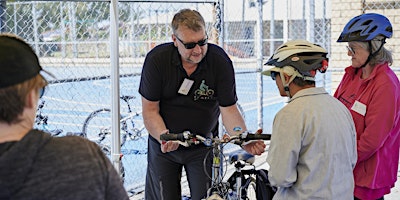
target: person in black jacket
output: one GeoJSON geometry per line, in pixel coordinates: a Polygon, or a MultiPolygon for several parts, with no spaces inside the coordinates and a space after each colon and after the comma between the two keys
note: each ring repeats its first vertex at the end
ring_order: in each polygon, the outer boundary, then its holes
{"type": "Polygon", "coordinates": [[[128,195],[124,188],[120,177],[109,160],[95,143],[78,136],[54,137],[47,133],[33,129],[39,98],[43,95],[47,82],[41,74],[43,70],[39,63],[38,58],[30,46],[17,36],[10,34],[0,34],[0,199],[4,200],[8,199],[53,200],[85,200],[89,199],[104,200],[128,200],[128,195]]]}

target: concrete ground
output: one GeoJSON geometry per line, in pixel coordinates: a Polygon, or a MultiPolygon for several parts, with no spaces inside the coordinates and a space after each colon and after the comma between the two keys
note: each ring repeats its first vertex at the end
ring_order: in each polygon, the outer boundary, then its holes
{"type": "MultiPolygon", "coordinates": [[[[383,196],[385,200],[400,200],[400,164],[399,162],[398,180],[396,183],[394,188],[392,188],[391,193],[387,195],[383,196]]],[[[269,167],[267,163],[266,164],[267,151],[260,156],[256,156],[256,160],[254,164],[255,165],[257,169],[268,169],[269,167]]],[[[186,179],[185,174],[183,174],[184,176],[182,179],[182,190],[183,194],[187,195],[189,194],[188,185],[186,179]]],[[[138,195],[137,195],[130,198],[130,200],[140,200],[144,199],[143,193],[138,195]]],[[[234,169],[232,166],[228,166],[227,170],[226,174],[227,173],[226,177],[229,177],[230,174],[233,173],[234,169]]],[[[268,149],[268,145],[267,143],[267,148],[265,149],[268,149]]]]}

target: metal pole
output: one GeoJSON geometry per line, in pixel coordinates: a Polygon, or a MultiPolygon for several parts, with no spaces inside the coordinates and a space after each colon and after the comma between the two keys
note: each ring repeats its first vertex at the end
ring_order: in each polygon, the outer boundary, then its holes
{"type": "Polygon", "coordinates": [[[274,10],[275,5],[274,2],[276,1],[272,0],[271,2],[271,6],[270,10],[271,14],[270,27],[270,55],[272,55],[275,49],[274,43],[275,41],[275,14],[274,12],[275,8],[274,10]]]}
{"type": "Polygon", "coordinates": [[[111,93],[112,107],[111,111],[112,123],[111,130],[112,136],[111,140],[112,144],[111,149],[111,156],[112,162],[118,173],[120,173],[121,160],[120,141],[120,116],[119,112],[120,108],[119,101],[119,65],[118,54],[119,50],[118,45],[118,0],[112,0],[110,6],[110,51],[111,73],[111,93]]]}
{"type": "MultiPolygon", "coordinates": [[[[33,2],[31,6],[32,6],[32,12],[33,18],[32,16],[33,23],[34,45],[35,50],[38,55],[40,55],[40,46],[41,40],[39,38],[38,25],[37,18],[38,20],[38,14],[36,10],[36,8],[37,2],[33,2]]],[[[44,44],[45,43],[41,44],[44,45],[44,44]]],[[[44,53],[46,53],[45,51],[44,53]]]]}
{"type": "MultiPolygon", "coordinates": [[[[323,41],[323,46],[327,49],[329,54],[330,54],[330,49],[329,42],[327,40],[327,34],[326,17],[326,0],[323,0],[323,14],[321,22],[322,24],[323,22],[322,27],[325,27],[322,29],[323,41]]],[[[324,73],[322,74],[323,82],[323,87],[327,89],[327,80],[326,80],[328,76],[324,73]]]]}
{"type": "MultiPolygon", "coordinates": [[[[131,32],[128,37],[129,39],[129,45],[133,44],[134,38],[135,40],[135,35],[134,35],[136,32],[135,27],[134,23],[135,25],[135,4],[133,3],[129,3],[130,13],[129,17],[130,23],[130,28],[131,32]]],[[[137,52],[135,50],[135,46],[131,47],[129,47],[129,51],[132,56],[133,57],[137,57],[137,52]]]]}
{"type": "Polygon", "coordinates": [[[315,1],[313,0],[309,0],[309,4],[308,5],[309,9],[309,14],[306,16],[308,16],[307,21],[307,39],[311,42],[316,42],[315,40],[314,33],[315,21],[314,23],[315,15],[315,1]]]}
{"type": "Polygon", "coordinates": [[[76,32],[77,34],[76,23],[76,11],[75,6],[76,8],[76,2],[68,2],[68,9],[69,21],[70,35],[70,39],[72,42],[72,47],[73,57],[76,58],[78,57],[77,41],[77,37],[76,32]]]}
{"type": "MultiPolygon", "coordinates": [[[[13,4],[14,10],[13,14],[14,24],[14,33],[18,35],[19,35],[18,30],[18,25],[17,14],[16,9],[17,11],[16,4],[16,3],[13,4]]],[[[1,16],[4,16],[3,12],[0,13],[2,13],[1,16]]],[[[5,14],[5,9],[4,12],[5,14]]]]}
{"type": "Polygon", "coordinates": [[[66,24],[66,16],[64,14],[65,4],[64,2],[60,2],[60,6],[61,20],[61,25],[60,23],[61,29],[61,38],[62,54],[62,58],[66,58],[67,54],[66,53],[66,38],[67,40],[66,33],[66,29],[67,31],[66,24]]]}
{"type": "Polygon", "coordinates": [[[305,35],[303,35],[304,33],[301,33],[301,37],[305,37],[307,41],[309,38],[307,36],[308,32],[307,30],[308,26],[307,28],[306,15],[306,0],[303,0],[302,3],[302,24],[303,26],[301,27],[306,27],[305,33],[306,31],[305,35]]]}
{"type": "Polygon", "coordinates": [[[245,19],[245,8],[246,10],[245,1],[247,0],[242,0],[242,17],[241,22],[244,23],[245,19]]]}
{"type": "MultiPolygon", "coordinates": [[[[257,22],[256,22],[258,33],[257,31],[258,38],[257,43],[258,41],[257,48],[257,71],[261,72],[263,67],[263,15],[263,0],[258,0],[257,6],[258,10],[258,15],[257,22]]],[[[258,98],[257,96],[258,102],[258,106],[257,104],[258,111],[258,115],[257,120],[258,118],[258,127],[260,130],[263,126],[263,79],[262,75],[263,74],[259,73],[257,75],[258,98]]]]}
{"type": "MultiPolygon", "coordinates": [[[[5,32],[7,31],[6,26],[6,6],[7,8],[6,0],[1,0],[0,3],[0,30],[1,32],[5,32]]],[[[15,13],[14,11],[14,15],[15,17],[15,13]]]]}
{"type": "Polygon", "coordinates": [[[224,0],[219,0],[218,2],[219,6],[217,6],[217,11],[216,9],[217,15],[217,28],[219,28],[218,43],[223,49],[225,45],[225,34],[224,17],[224,0]]]}
{"type": "Polygon", "coordinates": [[[289,36],[289,30],[288,25],[289,27],[288,19],[289,21],[289,15],[291,7],[289,6],[290,4],[289,5],[289,0],[286,0],[286,12],[285,16],[283,20],[283,41],[281,42],[286,42],[288,40],[289,36]]]}

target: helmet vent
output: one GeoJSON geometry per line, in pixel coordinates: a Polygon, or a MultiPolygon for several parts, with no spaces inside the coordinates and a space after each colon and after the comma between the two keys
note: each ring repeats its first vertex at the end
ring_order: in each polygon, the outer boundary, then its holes
{"type": "Polygon", "coordinates": [[[354,25],[358,23],[358,21],[361,21],[358,19],[356,20],[351,24],[349,24],[351,25],[347,28],[351,30],[352,29],[354,25]]]}
{"type": "Polygon", "coordinates": [[[372,20],[367,20],[363,23],[361,24],[363,25],[367,25],[371,24],[372,20]]]}
{"type": "Polygon", "coordinates": [[[376,26],[374,26],[370,31],[370,33],[372,33],[376,31],[378,27],[376,26]]]}
{"type": "Polygon", "coordinates": [[[311,47],[308,45],[299,44],[295,46],[304,47],[311,47]]]}

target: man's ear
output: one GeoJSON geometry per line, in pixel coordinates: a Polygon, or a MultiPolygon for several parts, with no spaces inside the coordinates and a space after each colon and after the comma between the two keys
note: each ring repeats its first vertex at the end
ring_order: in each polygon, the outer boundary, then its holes
{"type": "Polygon", "coordinates": [[[292,76],[290,76],[285,73],[283,73],[284,75],[286,85],[289,81],[291,77],[292,76]]]}
{"type": "Polygon", "coordinates": [[[25,106],[26,107],[33,109],[36,109],[38,98],[38,94],[36,90],[34,89],[33,89],[27,94],[25,106]]]}
{"type": "Polygon", "coordinates": [[[177,47],[177,43],[176,45],[177,41],[176,37],[173,33],[171,36],[171,37],[175,47],[177,47]]]}

